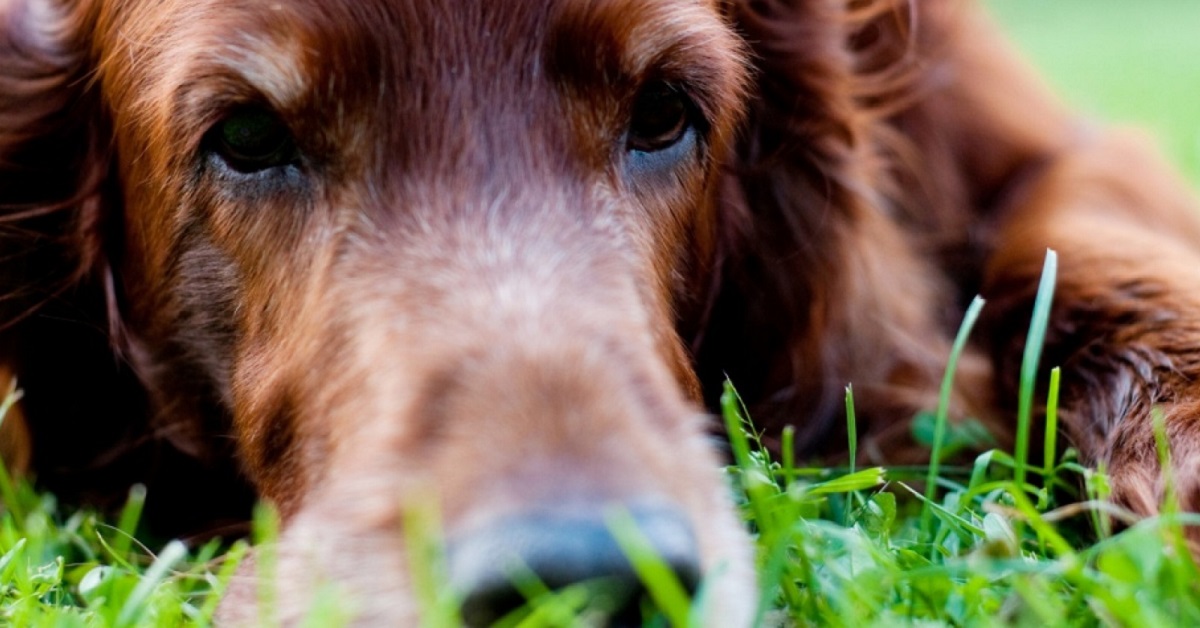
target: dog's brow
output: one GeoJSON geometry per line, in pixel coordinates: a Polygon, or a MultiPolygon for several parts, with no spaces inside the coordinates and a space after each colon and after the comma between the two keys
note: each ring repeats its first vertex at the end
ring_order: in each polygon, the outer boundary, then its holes
{"type": "Polygon", "coordinates": [[[240,76],[277,107],[286,108],[302,99],[310,84],[303,57],[303,44],[300,40],[278,35],[270,37],[252,33],[244,34],[215,53],[214,61],[227,70],[240,76]]]}
{"type": "MultiPolygon", "coordinates": [[[[732,34],[715,11],[699,2],[655,0],[575,0],[561,4],[551,24],[547,66],[566,81],[602,84],[626,82],[637,84],[650,77],[689,83],[707,92],[724,95],[738,94],[746,74],[742,43],[732,34]]],[[[729,103],[702,102],[701,108],[725,106],[729,103]]]]}
{"type": "Polygon", "coordinates": [[[636,75],[671,50],[684,49],[712,42],[724,34],[719,21],[698,4],[639,0],[614,0],[603,2],[592,0],[576,0],[561,4],[552,23],[552,42],[557,44],[554,52],[570,57],[579,55],[590,56],[595,62],[617,66],[604,69],[636,75]]]}
{"type": "Polygon", "coordinates": [[[309,74],[302,40],[284,35],[244,31],[228,37],[218,44],[195,45],[176,52],[174,63],[166,64],[164,74],[155,81],[156,87],[145,91],[133,108],[150,117],[158,116],[154,111],[163,111],[158,103],[170,101],[168,126],[175,129],[184,138],[196,139],[230,107],[249,102],[265,104],[281,112],[292,112],[301,108],[311,95],[313,77],[309,74]]]}

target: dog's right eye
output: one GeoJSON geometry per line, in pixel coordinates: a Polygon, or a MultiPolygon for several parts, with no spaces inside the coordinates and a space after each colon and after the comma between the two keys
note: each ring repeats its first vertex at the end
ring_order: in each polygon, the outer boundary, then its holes
{"type": "Polygon", "coordinates": [[[245,173],[251,173],[296,162],[297,153],[293,138],[288,128],[274,113],[258,108],[247,108],[234,112],[215,125],[210,134],[209,146],[211,150],[233,169],[245,173]]]}
{"type": "Polygon", "coordinates": [[[691,123],[690,103],[685,95],[675,87],[665,83],[655,83],[645,89],[640,93],[634,106],[633,114],[630,124],[627,141],[629,149],[644,153],[651,153],[667,149],[679,142],[688,131],[691,123]]]}

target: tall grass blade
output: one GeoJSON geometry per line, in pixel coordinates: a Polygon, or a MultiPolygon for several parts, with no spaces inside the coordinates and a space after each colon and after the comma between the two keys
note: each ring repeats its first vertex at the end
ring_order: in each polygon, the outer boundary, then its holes
{"type": "Polygon", "coordinates": [[[966,311],[949,356],[940,391],[930,462],[926,481],[924,505],[921,520],[921,538],[927,539],[931,538],[933,518],[931,504],[935,503],[940,462],[949,419],[949,407],[953,390],[953,383],[958,361],[965,347],[971,331],[977,321],[985,302],[982,298],[976,296],[966,311]]]}
{"type": "Polygon", "coordinates": [[[848,441],[849,453],[849,470],[852,475],[856,469],[857,453],[857,425],[853,394],[853,387],[852,384],[845,386],[845,401],[848,441]]]}
{"type": "Polygon", "coordinates": [[[1030,428],[1037,373],[1047,329],[1057,274],[1057,253],[1049,248],[1046,255],[1042,274],[1034,304],[1031,322],[1027,337],[1021,366],[1018,399],[1018,420],[1014,457],[1016,464],[1014,471],[1014,480],[1018,490],[1025,490],[1028,460],[1030,428]]]}

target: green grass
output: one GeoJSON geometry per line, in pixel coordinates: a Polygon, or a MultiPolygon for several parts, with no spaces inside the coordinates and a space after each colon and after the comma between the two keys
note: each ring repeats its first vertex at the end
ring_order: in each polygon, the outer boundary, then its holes
{"type": "MultiPolygon", "coordinates": [[[[1200,625],[1200,574],[1184,548],[1181,526],[1200,522],[1167,504],[1162,517],[1135,523],[1119,534],[1112,535],[1110,521],[1129,517],[1103,501],[1108,489],[1104,473],[1077,465],[1071,450],[1060,456],[1052,427],[1042,443],[1028,442],[1037,354],[1031,350],[1023,372],[1018,444],[1014,451],[989,450],[963,465],[948,462],[979,438],[977,424],[949,421],[946,402],[914,423],[915,434],[931,446],[931,464],[920,468],[810,468],[796,465],[787,431],[777,459],[763,450],[731,387],[722,406],[736,462],[727,469],[735,498],[756,538],[762,602],[759,615],[765,625],[891,626],[896,625],[1200,625]],[[1030,464],[1029,451],[1049,452],[1041,466],[1030,464]]],[[[220,591],[248,547],[244,544],[144,547],[133,537],[144,496],[135,489],[123,514],[111,525],[89,512],[64,512],[51,497],[10,481],[0,471],[0,491],[7,509],[0,515],[0,626],[60,626],[209,625],[220,591]]],[[[1100,117],[1149,126],[1191,177],[1200,182],[1200,62],[1200,3],[1195,0],[992,0],[989,4],[1027,52],[1074,104],[1100,117]]],[[[658,626],[698,621],[676,582],[641,549],[645,540],[616,512],[612,528],[636,560],[663,610],[658,626]]],[[[551,593],[531,585],[532,613],[512,618],[510,626],[569,624],[587,601],[583,588],[551,593]]],[[[418,593],[433,608],[430,625],[454,621],[436,587],[436,547],[428,562],[413,566],[424,584],[418,593]]],[[[325,606],[313,625],[337,625],[340,612],[325,606]]],[[[1053,427],[1057,372],[1052,373],[1046,421],[1053,427]]],[[[258,528],[270,536],[272,517],[260,515],[258,528]]],[[[847,389],[847,421],[853,426],[853,394],[847,389]]],[[[1034,320],[1030,347],[1040,346],[1039,323],[1034,320]]],[[[1171,455],[1161,438],[1160,456],[1171,455]]]]}
{"type": "MultiPolygon", "coordinates": [[[[1183,537],[1183,525],[1200,523],[1200,516],[1181,514],[1168,502],[1161,517],[1139,522],[1105,501],[1107,482],[1104,475],[1076,464],[1071,450],[1038,468],[1027,463],[1029,428],[1019,429],[1015,455],[989,450],[964,467],[941,466],[933,489],[923,493],[903,475],[876,468],[842,475],[831,469],[792,469],[771,459],[757,443],[731,387],[726,393],[724,412],[737,462],[732,471],[745,495],[744,511],[758,535],[765,613],[783,614],[796,623],[839,626],[946,625],[1200,625],[1200,579],[1183,537]],[[1119,535],[1110,534],[1109,516],[1134,524],[1119,535]]],[[[1022,370],[1018,425],[1028,426],[1041,346],[1053,291],[1056,258],[1049,252],[1035,308],[1022,370]]],[[[948,395],[942,395],[930,450],[935,465],[951,432],[958,428],[947,420],[948,395]]],[[[1054,425],[1058,372],[1051,373],[1047,423],[1054,425]]],[[[976,312],[971,309],[950,362],[955,359],[976,312]]],[[[1170,454],[1159,422],[1160,457],[1166,462],[1170,454]]],[[[1044,448],[1056,452],[1050,430],[1044,448]]]]}
{"type": "MultiPolygon", "coordinates": [[[[87,512],[62,512],[50,495],[40,495],[23,485],[11,488],[17,495],[0,520],[0,625],[72,627],[77,626],[160,626],[205,625],[210,623],[218,598],[211,592],[222,589],[247,547],[243,542],[224,548],[215,541],[190,551],[177,541],[152,550],[137,543],[127,529],[102,522],[95,514],[87,512]]],[[[130,508],[138,509],[142,497],[136,488],[130,498],[130,508]]],[[[136,525],[136,518],[126,518],[125,523],[136,525]]]]}

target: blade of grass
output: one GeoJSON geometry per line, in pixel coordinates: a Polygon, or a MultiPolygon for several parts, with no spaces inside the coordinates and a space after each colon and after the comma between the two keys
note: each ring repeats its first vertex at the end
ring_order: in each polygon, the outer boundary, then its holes
{"type": "Polygon", "coordinates": [[[443,528],[439,503],[433,494],[429,494],[412,501],[411,505],[403,509],[401,532],[405,545],[415,598],[421,613],[421,626],[432,628],[443,628],[460,624],[458,591],[448,591],[445,585],[447,572],[445,545],[441,532],[443,528]]]}
{"type": "MultiPolygon", "coordinates": [[[[1102,459],[1095,470],[1088,470],[1085,476],[1085,490],[1089,501],[1107,501],[1111,493],[1107,477],[1106,463],[1102,459]]],[[[1112,524],[1110,518],[1094,511],[1092,518],[1093,529],[1097,537],[1102,540],[1112,538],[1112,524]]]]}
{"type": "Polygon", "coordinates": [[[141,484],[136,484],[130,488],[128,498],[118,521],[117,534],[113,540],[111,550],[121,557],[127,556],[143,511],[146,498],[146,487],[141,484]]]}
{"type": "Polygon", "coordinates": [[[1046,334],[1057,274],[1057,253],[1053,250],[1048,248],[1046,255],[1042,273],[1034,303],[1030,327],[1027,335],[1021,367],[1018,397],[1018,421],[1014,455],[1016,465],[1014,469],[1014,480],[1018,490],[1025,490],[1031,419],[1036,377],[1046,334]]]}
{"type": "Polygon", "coordinates": [[[221,596],[227,589],[229,584],[234,577],[238,568],[249,552],[249,545],[242,541],[238,541],[227,551],[221,559],[221,566],[215,577],[214,589],[216,593],[206,597],[199,613],[202,622],[211,623],[220,601],[221,596]]]}
{"type": "Polygon", "coordinates": [[[173,566],[185,558],[187,554],[186,547],[180,541],[172,541],[167,544],[144,574],[124,604],[115,624],[117,627],[138,625],[142,615],[145,611],[147,602],[156,587],[168,577],[173,566]]]}
{"type": "Polygon", "coordinates": [[[1012,495],[1014,502],[1014,507],[1022,516],[1021,520],[1030,524],[1041,539],[1048,543],[1058,556],[1065,558],[1073,559],[1076,555],[1070,544],[1049,522],[1045,521],[1042,515],[1019,485],[1014,487],[1012,495]]]}
{"type": "Polygon", "coordinates": [[[845,391],[845,401],[847,428],[849,455],[849,466],[851,475],[856,471],[857,451],[857,427],[852,384],[846,386],[845,391]]]}
{"type": "MultiPolygon", "coordinates": [[[[845,401],[849,460],[848,464],[851,476],[856,472],[858,446],[857,431],[857,423],[852,384],[848,384],[845,389],[845,401]]],[[[849,494],[844,506],[841,520],[843,524],[849,526],[854,512],[854,502],[857,501],[861,505],[864,501],[856,494],[849,494]]]]}
{"type": "Polygon", "coordinates": [[[639,528],[634,518],[626,509],[616,509],[606,515],[607,524],[618,545],[629,561],[660,611],[664,613],[672,625],[678,628],[687,628],[691,601],[689,596],[675,573],[656,553],[651,542],[639,528]]]}
{"type": "Polygon", "coordinates": [[[587,586],[577,585],[551,591],[535,577],[531,579],[523,576],[516,576],[513,582],[521,587],[521,594],[529,601],[526,608],[518,609],[496,622],[492,628],[541,628],[570,625],[588,605],[591,600],[591,593],[587,586]]]}
{"type": "Polygon", "coordinates": [[[12,571],[17,564],[16,559],[23,554],[28,538],[19,538],[14,545],[0,559],[0,582],[10,582],[12,571]]]}
{"type": "Polygon", "coordinates": [[[924,506],[921,519],[921,539],[931,539],[933,516],[930,505],[935,503],[940,460],[947,429],[950,400],[953,390],[953,383],[959,358],[964,350],[971,331],[976,322],[985,303],[983,299],[977,296],[967,309],[950,352],[940,391],[930,463],[926,481],[924,506]]]}
{"type": "Polygon", "coordinates": [[[877,487],[885,481],[885,470],[881,467],[871,467],[827,481],[810,485],[803,490],[806,495],[823,495],[845,493],[877,487]]]}
{"type": "Polygon", "coordinates": [[[1053,475],[1057,454],[1057,434],[1058,410],[1061,376],[1061,368],[1055,366],[1050,373],[1050,381],[1046,409],[1046,430],[1044,452],[1044,477],[1048,478],[1053,475]]]}
{"type": "Polygon", "coordinates": [[[796,470],[794,458],[794,447],[795,429],[793,425],[789,425],[784,427],[781,434],[781,453],[784,483],[785,487],[789,486],[795,482],[796,478],[796,470]]]}
{"type": "Polygon", "coordinates": [[[255,552],[255,578],[257,586],[259,625],[265,627],[279,625],[277,610],[277,589],[276,585],[277,565],[277,553],[276,548],[279,538],[280,518],[276,509],[269,504],[261,503],[254,508],[252,526],[256,545],[255,552]]]}
{"type": "Polygon", "coordinates": [[[119,554],[108,542],[98,530],[96,533],[96,542],[107,554],[114,564],[122,568],[131,573],[138,573],[139,569],[134,564],[129,561],[128,551],[119,554]]]}
{"type": "Polygon", "coordinates": [[[1057,457],[1057,436],[1058,408],[1061,374],[1061,370],[1058,366],[1051,370],[1049,388],[1047,395],[1043,458],[1043,498],[1039,503],[1039,508],[1044,509],[1048,507],[1050,494],[1053,488],[1057,457]]]}
{"type": "Polygon", "coordinates": [[[1160,507],[1164,514],[1174,514],[1179,512],[1179,504],[1175,490],[1174,474],[1171,465],[1171,457],[1169,443],[1165,425],[1165,415],[1160,407],[1154,407],[1151,411],[1151,415],[1157,455],[1160,467],[1160,471],[1163,482],[1163,502],[1160,507]]]}
{"type": "Polygon", "coordinates": [[[751,454],[751,450],[742,415],[738,406],[737,397],[730,382],[726,380],[721,400],[722,414],[736,465],[741,471],[743,488],[747,494],[756,520],[761,528],[769,525],[765,503],[769,497],[768,492],[773,493],[778,490],[772,490],[766,485],[774,483],[765,478],[755,479],[762,474],[751,454]]]}
{"type": "Polygon", "coordinates": [[[929,502],[925,496],[903,482],[894,484],[903,488],[925,503],[929,505],[935,515],[959,532],[979,537],[985,536],[984,530],[966,519],[938,504],[929,502]]]}

